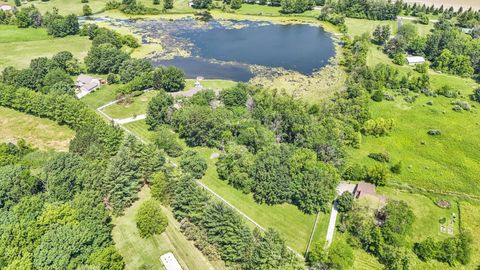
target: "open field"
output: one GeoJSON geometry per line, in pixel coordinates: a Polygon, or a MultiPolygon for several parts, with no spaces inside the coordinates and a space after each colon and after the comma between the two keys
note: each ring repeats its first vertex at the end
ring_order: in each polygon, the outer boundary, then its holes
{"type": "MultiPolygon", "coordinates": [[[[376,162],[366,156],[371,152],[389,152],[394,162],[403,161],[403,172],[399,175],[392,175],[392,181],[437,191],[462,192],[467,194],[480,195],[478,184],[480,172],[480,153],[476,150],[480,143],[479,112],[476,108],[469,112],[453,112],[451,102],[456,100],[440,96],[435,98],[420,95],[414,103],[406,103],[400,95],[395,101],[372,102],[370,108],[373,118],[381,117],[394,119],[396,126],[389,136],[381,137],[364,137],[360,149],[351,151],[351,161],[366,164],[372,164],[376,162]],[[440,129],[443,135],[434,137],[427,134],[428,129],[440,129]],[[433,101],[433,106],[426,105],[427,101],[433,101]]],[[[430,71],[431,86],[435,90],[447,84],[467,97],[478,85],[472,80],[446,74],[440,74],[430,71]]],[[[372,46],[368,56],[368,64],[373,66],[379,63],[387,63],[391,64],[391,60],[379,50],[372,46]]],[[[412,67],[407,66],[397,67],[402,74],[413,71],[412,67]]]]}
{"type": "MultiPolygon", "coordinates": [[[[361,35],[368,32],[371,36],[372,33],[378,25],[389,25],[392,31],[392,35],[396,33],[398,29],[398,25],[397,21],[378,21],[362,19],[345,18],[345,23],[348,29],[348,34],[352,37],[361,35]]],[[[428,25],[419,24],[409,20],[403,20],[403,24],[413,24],[417,30],[420,35],[424,35],[428,34],[433,27],[433,22],[428,25]]]]}
{"type": "Polygon", "coordinates": [[[421,4],[425,4],[428,6],[435,5],[433,6],[439,7],[443,5],[445,7],[449,7],[451,6],[457,9],[463,6],[464,10],[469,8],[471,7],[475,9],[480,9],[480,2],[477,0],[404,0],[404,2],[414,4],[414,3],[421,4]]]}
{"type": "Polygon", "coordinates": [[[33,146],[42,150],[68,151],[69,143],[74,136],[74,132],[65,126],[61,126],[50,120],[37,117],[22,113],[8,108],[0,107],[0,142],[10,142],[14,143],[20,139],[24,139],[33,146]]]}
{"type": "Polygon", "coordinates": [[[168,252],[172,252],[184,269],[193,270],[202,270],[225,269],[219,262],[211,263],[194,247],[193,243],[189,241],[183,236],[179,230],[179,225],[169,210],[165,208],[163,212],[167,216],[169,224],[165,232],[160,235],[156,235],[146,239],[140,237],[135,222],[135,216],[138,209],[142,203],[151,197],[149,188],[143,188],[139,194],[139,200],[134,203],[130,208],[126,209],[123,216],[113,218],[114,228],[112,232],[116,247],[125,260],[126,265],[126,269],[164,269],[159,257],[168,252]]]}
{"type": "Polygon", "coordinates": [[[28,67],[31,59],[42,57],[50,57],[59,52],[67,50],[71,52],[77,58],[81,60],[85,57],[89,49],[91,42],[87,37],[74,36],[70,36],[62,38],[57,38],[53,41],[52,37],[47,35],[46,29],[41,28],[37,29],[30,28],[28,29],[20,29],[15,26],[10,26],[0,25],[0,43],[2,47],[0,51],[0,70],[8,66],[13,66],[17,68],[23,68],[28,67]]]}
{"type": "MultiPolygon", "coordinates": [[[[80,3],[80,0],[50,0],[46,2],[39,0],[29,1],[28,3],[24,2],[23,6],[31,5],[32,4],[36,6],[42,13],[42,14],[48,11],[52,11],[54,7],[58,9],[60,14],[65,15],[72,14],[79,15],[83,15],[83,4],[80,3]]],[[[92,9],[94,13],[101,11],[105,6],[106,1],[102,0],[89,0],[88,4],[92,9]]],[[[10,5],[14,5],[14,0],[9,0],[7,1],[10,5]]]]}

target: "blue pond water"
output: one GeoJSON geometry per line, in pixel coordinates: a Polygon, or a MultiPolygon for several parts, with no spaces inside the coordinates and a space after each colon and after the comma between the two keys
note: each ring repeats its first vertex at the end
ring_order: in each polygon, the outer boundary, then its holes
{"type": "Polygon", "coordinates": [[[244,21],[227,24],[216,21],[207,22],[207,27],[190,27],[183,21],[172,21],[171,24],[178,24],[174,31],[169,32],[173,37],[188,43],[193,57],[176,57],[170,60],[153,60],[156,65],[174,65],[185,70],[188,77],[202,76],[206,78],[225,79],[240,81],[247,81],[254,75],[248,65],[259,65],[272,68],[282,68],[299,72],[308,75],[328,64],[328,60],[336,53],[331,36],[321,28],[303,24],[293,24],[283,25],[261,22],[244,21]]]}

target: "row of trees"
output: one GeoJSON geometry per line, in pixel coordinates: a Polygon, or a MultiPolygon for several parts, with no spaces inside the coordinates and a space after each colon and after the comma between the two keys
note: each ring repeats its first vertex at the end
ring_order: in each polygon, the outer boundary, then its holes
{"type": "Polygon", "coordinates": [[[263,233],[257,230],[251,231],[240,216],[233,210],[224,204],[209,198],[205,192],[199,188],[195,182],[195,178],[187,173],[178,177],[172,177],[172,172],[164,174],[152,183],[152,195],[170,203],[175,217],[180,221],[182,230],[189,239],[195,241],[195,245],[208,257],[212,259],[222,259],[227,265],[241,269],[302,269],[301,262],[287,248],[284,241],[276,231],[270,229],[263,233]]]}

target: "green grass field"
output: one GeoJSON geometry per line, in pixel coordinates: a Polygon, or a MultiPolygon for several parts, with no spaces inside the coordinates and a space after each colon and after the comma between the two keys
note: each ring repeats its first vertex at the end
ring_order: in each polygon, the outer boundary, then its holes
{"type": "Polygon", "coordinates": [[[28,67],[31,59],[42,57],[50,57],[59,52],[67,50],[71,52],[77,58],[81,60],[85,57],[90,47],[91,41],[86,37],[74,36],[70,36],[63,38],[56,38],[54,39],[50,36],[48,36],[46,30],[41,28],[37,29],[30,28],[28,29],[20,29],[15,26],[0,25],[0,43],[2,48],[0,51],[0,70],[8,66],[13,66],[17,68],[23,68],[28,67]]]}
{"type": "MultiPolygon", "coordinates": [[[[369,33],[371,35],[372,33],[378,25],[389,25],[392,30],[392,34],[396,33],[398,29],[398,25],[397,21],[378,21],[362,19],[346,18],[345,23],[348,29],[348,34],[353,37],[355,36],[359,36],[365,33],[369,33]]],[[[426,25],[419,24],[409,20],[404,20],[402,24],[414,24],[417,30],[420,35],[424,35],[428,34],[433,27],[433,23],[426,25]]]]}
{"type": "MultiPolygon", "coordinates": [[[[36,6],[40,10],[42,14],[48,11],[52,11],[54,7],[58,9],[60,14],[65,15],[72,14],[79,15],[83,15],[83,4],[80,3],[80,0],[50,0],[45,2],[40,0],[36,0],[34,1],[24,2],[23,6],[27,6],[32,4],[36,6]]],[[[94,13],[101,11],[105,6],[106,1],[102,0],[89,0],[88,4],[91,8],[94,13]]],[[[14,5],[14,0],[9,0],[7,1],[10,5],[14,5]]]]}
{"type": "MultiPolygon", "coordinates": [[[[157,91],[150,91],[139,96],[133,98],[131,102],[127,103],[119,103],[106,107],[103,111],[113,118],[121,119],[130,117],[134,115],[140,115],[146,113],[149,101],[156,95],[157,91]]],[[[110,101],[114,100],[114,92],[116,88],[121,87],[118,85],[116,86],[106,86],[92,94],[93,96],[88,95],[84,98],[86,102],[90,104],[96,108],[109,102],[110,101]],[[100,104],[100,99],[104,104],[100,104]]],[[[235,86],[236,82],[225,80],[203,80],[202,85],[208,89],[224,89],[235,86]]],[[[187,79],[184,90],[188,90],[194,87],[195,80],[187,79]]]]}
{"type": "Polygon", "coordinates": [[[151,197],[150,192],[148,188],[143,188],[139,194],[139,200],[134,203],[131,207],[125,210],[124,215],[113,218],[114,227],[112,233],[116,248],[124,258],[126,265],[126,269],[164,269],[163,265],[160,260],[160,256],[168,252],[172,252],[184,269],[195,270],[202,270],[225,269],[220,262],[209,262],[194,245],[183,236],[179,230],[179,224],[174,218],[171,212],[165,207],[163,213],[167,216],[169,224],[165,232],[160,235],[156,235],[146,239],[140,236],[135,223],[135,216],[141,204],[151,197]]]}
{"type": "Polygon", "coordinates": [[[0,107],[0,142],[12,142],[14,143],[20,139],[24,139],[33,146],[42,150],[68,151],[69,143],[74,136],[74,132],[65,126],[61,126],[50,120],[37,117],[22,113],[8,108],[0,107]]]}

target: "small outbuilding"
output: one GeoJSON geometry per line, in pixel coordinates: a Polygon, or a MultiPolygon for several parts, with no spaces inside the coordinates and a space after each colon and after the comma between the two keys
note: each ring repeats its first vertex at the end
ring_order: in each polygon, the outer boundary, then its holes
{"type": "Polygon", "coordinates": [[[413,65],[422,64],[425,62],[425,58],[421,56],[407,56],[407,61],[409,65],[413,65]]]}
{"type": "Polygon", "coordinates": [[[0,10],[5,12],[8,11],[13,11],[13,7],[7,4],[0,4],[0,10]]]}
{"type": "Polygon", "coordinates": [[[161,260],[166,270],[182,270],[182,268],[181,266],[176,259],[173,253],[169,252],[160,257],[161,260]]]}

